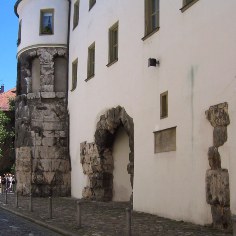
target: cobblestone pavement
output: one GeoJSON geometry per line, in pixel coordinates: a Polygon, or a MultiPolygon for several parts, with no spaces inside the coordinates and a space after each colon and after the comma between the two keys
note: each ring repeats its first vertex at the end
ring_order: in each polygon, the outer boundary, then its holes
{"type": "MultiPolygon", "coordinates": [[[[33,198],[33,212],[29,212],[29,197],[19,197],[19,207],[16,208],[15,200],[16,196],[13,194],[8,194],[8,204],[5,204],[5,195],[0,193],[0,207],[2,207],[16,212],[17,213],[38,221],[44,222],[52,227],[56,227],[69,232],[71,232],[66,235],[92,236],[125,236],[126,220],[125,210],[129,205],[126,203],[117,203],[111,202],[107,203],[83,201],[81,206],[82,218],[82,226],[79,230],[76,223],[76,200],[72,198],[53,198],[53,218],[49,220],[48,199],[46,198],[33,198]]],[[[170,220],[153,215],[134,211],[132,214],[132,236],[232,236],[232,232],[225,232],[213,229],[210,227],[206,227],[183,222],[170,220]]]]}
{"type": "Polygon", "coordinates": [[[47,235],[54,236],[59,236],[61,235],[38,225],[28,221],[7,211],[1,210],[0,215],[0,236],[8,236],[6,235],[15,236],[43,236],[47,235]]]}

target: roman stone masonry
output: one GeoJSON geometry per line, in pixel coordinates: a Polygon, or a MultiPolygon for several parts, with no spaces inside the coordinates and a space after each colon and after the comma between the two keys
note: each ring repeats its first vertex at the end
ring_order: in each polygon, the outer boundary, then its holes
{"type": "Polygon", "coordinates": [[[16,120],[15,127],[16,139],[15,143],[16,151],[16,167],[17,191],[25,195],[31,192],[35,196],[47,196],[51,195],[60,196],[66,196],[70,195],[71,186],[70,175],[71,169],[68,146],[68,123],[67,100],[67,94],[63,91],[55,91],[55,59],[59,57],[66,59],[66,49],[62,48],[39,48],[29,50],[21,54],[18,60],[18,76],[17,87],[16,110],[16,120]],[[36,58],[39,63],[34,69],[32,61],[36,58]],[[39,76],[37,78],[37,68],[39,76]]]}
{"type": "MultiPolygon", "coordinates": [[[[87,199],[102,201],[112,201],[113,175],[114,163],[112,153],[112,147],[116,133],[119,127],[123,126],[129,138],[129,148],[130,146],[129,161],[130,161],[127,167],[127,170],[130,175],[130,179],[132,188],[133,188],[134,166],[134,128],[133,119],[128,115],[123,107],[118,106],[118,107],[110,109],[103,115],[101,116],[99,121],[97,124],[95,134],[95,142],[91,143],[84,142],[80,144],[80,148],[81,162],[83,167],[83,171],[88,177],[88,186],[85,187],[83,193],[83,197],[87,199]]],[[[131,197],[131,203],[132,201],[132,195],[131,197]]]]}
{"type": "Polygon", "coordinates": [[[206,116],[209,121],[214,128],[213,133],[213,146],[209,148],[208,152],[208,156],[209,164],[211,169],[207,170],[206,175],[206,195],[207,203],[211,205],[211,209],[213,222],[213,226],[217,228],[226,229],[231,227],[230,197],[229,178],[228,169],[221,169],[221,157],[218,148],[224,144],[227,140],[227,127],[230,123],[228,112],[228,103],[222,103],[211,107],[206,112],[206,116]]]}

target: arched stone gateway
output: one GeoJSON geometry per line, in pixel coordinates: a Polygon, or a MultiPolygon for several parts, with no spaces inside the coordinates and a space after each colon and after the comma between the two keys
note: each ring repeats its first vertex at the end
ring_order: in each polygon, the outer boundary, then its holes
{"type": "MultiPolygon", "coordinates": [[[[102,114],[99,121],[97,124],[95,134],[95,143],[89,143],[85,142],[81,143],[81,161],[83,169],[84,174],[88,175],[88,179],[89,181],[88,186],[85,187],[83,193],[83,197],[91,200],[108,201],[112,201],[113,177],[113,173],[114,165],[112,153],[112,148],[114,140],[116,135],[116,131],[121,127],[123,127],[127,134],[129,138],[129,146],[130,150],[129,157],[129,163],[127,167],[127,170],[130,175],[130,182],[133,189],[134,167],[134,128],[133,119],[128,115],[123,107],[117,106],[116,108],[112,108],[107,111],[103,116],[102,114]]],[[[132,202],[132,195],[131,200],[132,202]]]]}

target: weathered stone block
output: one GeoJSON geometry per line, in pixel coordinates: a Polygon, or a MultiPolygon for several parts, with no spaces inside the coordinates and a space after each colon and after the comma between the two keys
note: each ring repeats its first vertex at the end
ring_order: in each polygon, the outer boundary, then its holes
{"type": "Polygon", "coordinates": [[[47,92],[53,92],[54,88],[54,86],[52,85],[42,85],[41,88],[42,86],[42,91],[47,92]]]}
{"type": "Polygon", "coordinates": [[[83,190],[82,194],[83,198],[88,199],[94,199],[94,194],[91,188],[89,187],[85,187],[83,190]]]}
{"type": "Polygon", "coordinates": [[[213,131],[213,144],[215,147],[219,147],[223,145],[227,140],[227,126],[217,126],[219,127],[215,127],[213,131]]]}
{"type": "Polygon", "coordinates": [[[65,125],[61,122],[44,122],[43,121],[42,126],[45,131],[59,130],[63,130],[64,128],[63,126],[65,125]]]}
{"type": "Polygon", "coordinates": [[[65,98],[66,97],[66,93],[64,92],[56,92],[56,97],[59,98],[65,98]]]}
{"type": "Polygon", "coordinates": [[[232,225],[231,216],[231,212],[229,207],[226,207],[218,205],[212,205],[211,208],[212,215],[213,225],[215,228],[224,229],[229,229],[232,225]]]}
{"type": "Polygon", "coordinates": [[[41,92],[41,97],[44,98],[55,98],[56,96],[55,92],[41,92]]]}
{"type": "Polygon", "coordinates": [[[224,126],[226,126],[230,124],[230,121],[228,113],[228,104],[226,103],[222,103],[210,107],[209,110],[206,111],[206,116],[209,121],[213,127],[224,126]]]}
{"type": "Polygon", "coordinates": [[[34,93],[28,93],[27,95],[27,99],[39,99],[41,97],[40,92],[36,92],[34,93]]]}
{"type": "Polygon", "coordinates": [[[206,175],[206,195],[207,203],[213,205],[218,205],[226,207],[230,206],[230,200],[229,181],[229,175],[227,170],[220,169],[218,170],[207,170],[206,175]]]}
{"type": "Polygon", "coordinates": [[[57,171],[57,170],[62,172],[66,172],[70,171],[70,164],[68,160],[61,160],[55,159],[53,160],[52,161],[52,171],[57,171]]]}
{"type": "Polygon", "coordinates": [[[210,147],[208,151],[208,156],[209,164],[212,170],[221,169],[221,160],[220,155],[218,151],[218,148],[217,148],[213,146],[214,147],[210,147]]]}
{"type": "Polygon", "coordinates": [[[56,144],[56,138],[52,137],[44,137],[42,140],[42,146],[52,147],[53,146],[56,144]]]}

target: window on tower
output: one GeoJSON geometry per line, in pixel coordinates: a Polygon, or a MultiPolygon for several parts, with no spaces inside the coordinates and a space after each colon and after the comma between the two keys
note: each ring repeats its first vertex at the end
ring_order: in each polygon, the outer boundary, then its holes
{"type": "Polygon", "coordinates": [[[52,9],[43,9],[42,11],[41,9],[40,20],[40,34],[48,35],[53,34],[54,15],[54,10],[52,9]]]}
{"type": "Polygon", "coordinates": [[[20,20],[19,23],[18,33],[17,46],[19,46],[21,42],[21,30],[22,24],[22,20],[20,20]]]}

